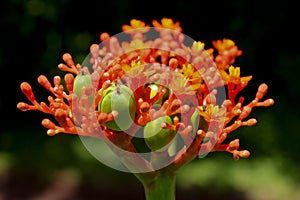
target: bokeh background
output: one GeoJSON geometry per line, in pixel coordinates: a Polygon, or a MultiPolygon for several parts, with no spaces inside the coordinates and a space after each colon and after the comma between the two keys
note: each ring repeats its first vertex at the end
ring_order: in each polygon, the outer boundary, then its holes
{"type": "Polygon", "coordinates": [[[178,175],[177,186],[177,199],[193,200],[198,199],[216,200],[220,199],[263,200],[300,199],[300,135],[299,131],[300,119],[299,111],[300,59],[299,8],[294,1],[194,1],[190,0],[174,1],[113,0],[109,1],[33,0],[1,0],[0,5],[0,66],[1,70],[0,89],[0,100],[1,122],[0,131],[0,200],[70,200],[123,199],[144,199],[143,188],[132,174],[117,171],[100,163],[87,152],[77,136],[61,135],[50,137],[46,135],[46,131],[40,124],[45,115],[39,112],[22,112],[16,109],[16,104],[20,101],[27,101],[18,87],[22,81],[30,82],[38,99],[45,99],[48,94],[37,82],[38,75],[45,74],[48,78],[60,73],[56,66],[62,62],[62,53],[70,52],[77,63],[81,63],[89,51],[89,44],[99,42],[99,34],[106,31],[112,35],[119,33],[123,24],[129,24],[131,18],[140,19],[151,25],[152,20],[167,17],[180,22],[184,33],[192,38],[204,42],[209,48],[213,40],[229,38],[235,41],[244,54],[236,60],[236,65],[240,66],[242,75],[254,75],[248,86],[242,93],[251,100],[261,82],[265,82],[270,86],[266,98],[271,97],[275,99],[275,105],[271,107],[254,109],[251,116],[257,118],[258,124],[253,127],[242,127],[233,134],[231,138],[240,138],[241,148],[251,150],[251,158],[234,161],[230,154],[221,152],[213,153],[202,159],[197,159],[183,168],[178,175]]]}

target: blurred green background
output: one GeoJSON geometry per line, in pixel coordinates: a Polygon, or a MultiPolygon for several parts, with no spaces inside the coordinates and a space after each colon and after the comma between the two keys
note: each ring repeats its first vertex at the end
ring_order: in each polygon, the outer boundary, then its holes
{"type": "Polygon", "coordinates": [[[88,153],[77,136],[60,135],[53,137],[46,136],[46,131],[40,124],[45,115],[39,112],[22,112],[16,109],[16,104],[20,101],[27,101],[18,87],[22,81],[30,82],[38,99],[44,101],[48,94],[37,82],[38,75],[44,74],[50,77],[60,73],[56,66],[63,61],[61,57],[64,52],[70,52],[77,63],[81,63],[89,51],[89,44],[99,42],[99,34],[105,31],[113,35],[119,33],[123,24],[129,24],[130,19],[135,18],[150,24],[153,19],[159,20],[164,17],[171,18],[175,21],[180,21],[184,33],[192,38],[204,42],[208,48],[213,40],[229,38],[235,41],[244,54],[236,60],[236,65],[240,66],[242,75],[254,75],[248,86],[243,92],[250,102],[260,83],[265,82],[270,86],[266,98],[275,98],[275,105],[271,107],[254,109],[251,116],[257,118],[258,124],[252,127],[243,127],[232,134],[230,138],[240,138],[241,148],[251,150],[251,158],[234,161],[230,154],[221,152],[213,153],[202,159],[197,159],[183,168],[178,175],[177,186],[177,199],[193,200],[198,199],[216,200],[221,199],[259,200],[300,199],[300,133],[298,127],[300,121],[298,100],[300,96],[300,55],[299,10],[294,1],[162,1],[122,0],[100,1],[44,0],[5,0],[0,2],[0,44],[1,90],[0,107],[2,115],[0,130],[0,200],[49,200],[144,199],[143,188],[132,174],[117,171],[100,163],[88,153]]]}

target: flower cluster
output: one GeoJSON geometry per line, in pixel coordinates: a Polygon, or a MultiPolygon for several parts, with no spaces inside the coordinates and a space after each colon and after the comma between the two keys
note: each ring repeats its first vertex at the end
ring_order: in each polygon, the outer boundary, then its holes
{"type": "MultiPolygon", "coordinates": [[[[58,68],[65,72],[64,83],[60,76],[53,76],[53,84],[43,75],[38,77],[38,83],[52,94],[48,99],[48,103],[36,101],[31,87],[28,82],[21,83],[21,90],[31,103],[19,102],[17,108],[24,111],[31,110],[37,110],[54,116],[56,123],[49,119],[42,120],[42,125],[48,129],[47,134],[51,136],[61,133],[73,134],[93,137],[105,140],[126,151],[139,153],[139,149],[133,142],[136,135],[150,123],[167,116],[171,118],[155,125],[162,129],[175,132],[182,144],[176,146],[177,150],[175,154],[170,153],[170,145],[165,145],[169,148],[163,148],[159,152],[173,159],[170,167],[177,168],[198,156],[213,151],[226,151],[233,154],[234,159],[249,157],[250,153],[246,150],[239,150],[239,140],[237,139],[225,144],[225,140],[230,133],[242,126],[251,126],[257,123],[256,119],[248,117],[254,107],[263,106],[269,106],[274,103],[273,99],[262,100],[268,88],[266,84],[261,84],[255,96],[251,102],[245,103],[243,97],[237,94],[245,88],[252,77],[250,76],[241,77],[240,68],[234,65],[235,59],[243,53],[231,39],[212,41],[212,48],[206,49],[204,43],[200,41],[194,41],[190,44],[186,44],[186,38],[179,23],[164,17],[161,22],[153,20],[152,27],[139,20],[134,19],[130,21],[130,25],[122,25],[123,32],[126,36],[130,36],[130,40],[121,41],[120,37],[104,33],[100,35],[101,44],[91,44],[90,53],[85,64],[75,64],[70,53],[65,53],[62,57],[64,63],[59,64],[58,68]],[[132,93],[131,113],[133,117],[132,122],[128,121],[130,126],[124,130],[114,129],[109,123],[122,116],[122,109],[131,97],[122,96],[117,109],[105,109],[111,106],[106,103],[111,92],[115,90],[117,95],[123,91],[121,86],[126,86],[132,93]],[[76,83],[76,77],[83,78],[76,83]]],[[[164,135],[153,140],[165,140],[164,135]]],[[[110,96],[111,103],[114,97],[110,96]]]]}

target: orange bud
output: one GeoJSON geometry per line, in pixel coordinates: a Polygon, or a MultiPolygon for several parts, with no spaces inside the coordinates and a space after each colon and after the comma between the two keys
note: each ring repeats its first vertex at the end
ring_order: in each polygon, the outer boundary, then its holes
{"type": "Polygon", "coordinates": [[[61,109],[57,109],[54,114],[56,120],[62,127],[66,127],[68,123],[67,122],[66,118],[68,117],[68,114],[65,110],[61,109]]]}
{"type": "Polygon", "coordinates": [[[17,105],[17,108],[23,111],[27,111],[29,109],[29,105],[23,102],[19,102],[17,105]]]}
{"type": "Polygon", "coordinates": [[[97,44],[92,44],[90,47],[90,51],[91,53],[95,53],[99,51],[99,45],[97,44]]]}
{"type": "Polygon", "coordinates": [[[243,158],[248,158],[250,156],[250,152],[247,150],[241,150],[243,151],[239,151],[238,155],[243,158]]]}
{"type": "Polygon", "coordinates": [[[258,99],[261,99],[266,93],[268,89],[268,86],[264,83],[260,85],[256,94],[256,98],[258,99]]]}
{"type": "Polygon", "coordinates": [[[110,50],[114,55],[118,55],[121,48],[118,40],[116,37],[111,37],[110,40],[110,47],[109,45],[110,50]]]}
{"type": "Polygon", "coordinates": [[[247,106],[243,107],[243,108],[239,118],[242,119],[246,118],[251,112],[252,110],[252,108],[248,106],[247,106]]]}
{"type": "Polygon", "coordinates": [[[179,64],[177,59],[175,58],[171,58],[169,61],[169,65],[172,69],[176,69],[178,65],[179,64]]]}
{"type": "Polygon", "coordinates": [[[101,34],[100,37],[101,42],[102,41],[106,40],[110,38],[110,35],[107,33],[105,32],[101,34]]]}
{"type": "Polygon", "coordinates": [[[60,76],[54,76],[53,81],[55,85],[56,86],[60,85],[61,81],[61,80],[60,76]]]}
{"type": "Polygon", "coordinates": [[[274,104],[274,100],[272,99],[268,99],[263,102],[264,106],[270,106],[274,104]]]}
{"type": "Polygon", "coordinates": [[[63,54],[62,59],[63,57],[63,59],[67,64],[67,65],[71,67],[72,66],[74,65],[74,62],[71,55],[72,54],[67,53],[63,54]]]}
{"type": "Polygon", "coordinates": [[[58,68],[62,71],[66,71],[70,68],[69,67],[62,63],[61,62],[58,66],[58,68]]]}
{"type": "Polygon", "coordinates": [[[231,141],[228,146],[227,149],[228,147],[229,151],[233,151],[239,148],[240,144],[239,143],[239,139],[234,139],[236,140],[231,141]]]}
{"type": "Polygon", "coordinates": [[[50,129],[47,131],[47,135],[49,136],[53,136],[57,134],[58,132],[59,134],[59,130],[55,129],[56,130],[50,129]]]}
{"type": "Polygon", "coordinates": [[[56,126],[51,120],[47,119],[43,119],[41,123],[45,128],[51,129],[55,129],[56,127],[56,126]]]}
{"type": "Polygon", "coordinates": [[[147,102],[143,102],[140,107],[140,112],[143,112],[144,113],[149,111],[150,107],[149,103],[147,102]]]}
{"type": "Polygon", "coordinates": [[[104,122],[108,121],[107,120],[108,114],[107,114],[103,112],[99,114],[98,119],[99,123],[104,122]]]}
{"type": "Polygon", "coordinates": [[[72,74],[68,73],[69,74],[66,74],[64,78],[66,85],[68,91],[71,92],[72,91],[73,92],[74,77],[72,74]]]}
{"type": "Polygon", "coordinates": [[[216,105],[216,96],[215,96],[217,92],[218,91],[214,89],[213,91],[206,96],[204,100],[206,103],[207,104],[211,104],[216,105]]]}
{"type": "Polygon", "coordinates": [[[20,86],[21,90],[25,96],[26,96],[29,101],[33,102],[35,101],[35,97],[32,91],[32,89],[29,83],[25,82],[22,82],[20,86]]]}
{"type": "Polygon", "coordinates": [[[44,75],[40,75],[38,78],[38,80],[39,84],[43,86],[45,89],[49,90],[51,88],[51,84],[48,80],[44,75]]]}
{"type": "Polygon", "coordinates": [[[242,123],[244,124],[242,125],[251,126],[257,123],[257,120],[253,118],[252,118],[248,120],[242,123]]]}

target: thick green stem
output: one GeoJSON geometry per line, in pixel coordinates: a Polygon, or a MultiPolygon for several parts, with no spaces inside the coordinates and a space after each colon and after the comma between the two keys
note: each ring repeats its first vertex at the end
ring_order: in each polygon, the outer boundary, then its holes
{"type": "Polygon", "coordinates": [[[150,180],[144,181],[140,179],[143,184],[145,193],[146,200],[175,200],[176,180],[176,174],[165,170],[160,170],[156,172],[155,171],[155,176],[150,180]]]}

